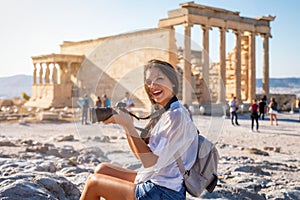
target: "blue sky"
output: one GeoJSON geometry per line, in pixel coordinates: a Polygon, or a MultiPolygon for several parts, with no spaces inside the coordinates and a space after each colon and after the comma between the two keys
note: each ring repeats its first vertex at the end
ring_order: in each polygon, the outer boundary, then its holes
{"type": "MultiPolygon", "coordinates": [[[[31,75],[33,68],[31,57],[44,54],[59,53],[59,45],[66,41],[78,41],[92,39],[150,28],[156,28],[159,20],[167,17],[167,11],[179,8],[179,4],[187,1],[171,0],[111,0],[107,1],[99,0],[0,0],[0,77],[21,74],[26,74],[31,75]]],[[[249,17],[255,17],[269,14],[276,17],[274,22],[271,23],[272,33],[273,38],[270,41],[270,77],[300,77],[299,51],[300,45],[300,29],[298,20],[300,19],[300,0],[294,0],[194,0],[195,3],[221,8],[233,11],[240,11],[240,16],[249,17]]],[[[218,61],[218,32],[216,30],[211,31],[210,42],[210,52],[212,61],[218,61]]],[[[256,36],[257,60],[257,78],[261,78],[262,74],[261,70],[262,62],[262,41],[260,36],[256,36]]],[[[227,53],[234,47],[233,34],[229,31],[227,35],[227,53]]],[[[197,27],[192,33],[193,40],[200,43],[201,37],[194,38],[197,34],[197,27]]],[[[176,30],[180,31],[180,26],[176,30]]]]}

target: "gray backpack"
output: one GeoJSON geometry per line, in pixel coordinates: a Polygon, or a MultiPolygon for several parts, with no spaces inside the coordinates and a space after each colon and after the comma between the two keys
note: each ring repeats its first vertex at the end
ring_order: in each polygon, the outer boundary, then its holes
{"type": "Polygon", "coordinates": [[[199,197],[202,192],[206,189],[211,193],[215,188],[217,184],[218,179],[217,174],[217,168],[219,157],[218,152],[214,144],[201,135],[199,133],[198,138],[198,151],[197,156],[195,162],[191,168],[192,169],[186,170],[184,167],[180,156],[176,161],[179,167],[180,171],[184,178],[184,183],[189,194],[195,197],[199,197]]]}

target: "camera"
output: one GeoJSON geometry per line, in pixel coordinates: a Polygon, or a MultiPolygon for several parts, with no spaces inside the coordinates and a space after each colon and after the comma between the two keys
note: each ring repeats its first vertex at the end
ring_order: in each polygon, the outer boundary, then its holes
{"type": "MultiPolygon", "coordinates": [[[[98,107],[96,108],[91,108],[90,112],[91,114],[91,122],[94,123],[104,121],[111,117],[113,115],[118,113],[111,107],[98,107]]],[[[125,109],[126,105],[126,104],[122,102],[118,102],[116,105],[116,107],[120,109],[120,110],[124,112],[129,112],[125,109]]]]}

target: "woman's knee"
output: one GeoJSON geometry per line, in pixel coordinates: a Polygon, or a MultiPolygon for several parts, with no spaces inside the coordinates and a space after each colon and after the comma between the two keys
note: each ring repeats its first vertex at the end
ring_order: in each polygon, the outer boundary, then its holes
{"type": "Polygon", "coordinates": [[[105,163],[105,162],[100,164],[95,168],[94,173],[97,174],[103,174],[109,167],[110,169],[110,164],[109,163],[105,163]]]}
{"type": "Polygon", "coordinates": [[[96,187],[99,185],[99,178],[93,174],[92,174],[88,176],[86,183],[89,188],[96,187]]]}
{"type": "Polygon", "coordinates": [[[98,165],[97,166],[94,171],[94,174],[106,174],[111,171],[111,169],[115,168],[114,167],[111,163],[107,163],[103,162],[105,163],[101,163],[98,165]]]}

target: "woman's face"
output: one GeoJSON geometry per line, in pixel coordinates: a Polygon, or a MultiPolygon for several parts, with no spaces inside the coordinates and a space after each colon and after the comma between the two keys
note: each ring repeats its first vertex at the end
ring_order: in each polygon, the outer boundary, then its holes
{"type": "Polygon", "coordinates": [[[146,71],[146,81],[145,83],[149,90],[150,96],[155,102],[162,106],[166,105],[169,101],[174,95],[173,93],[173,89],[172,89],[174,85],[165,74],[163,74],[161,70],[155,67],[152,67],[146,71]]]}

